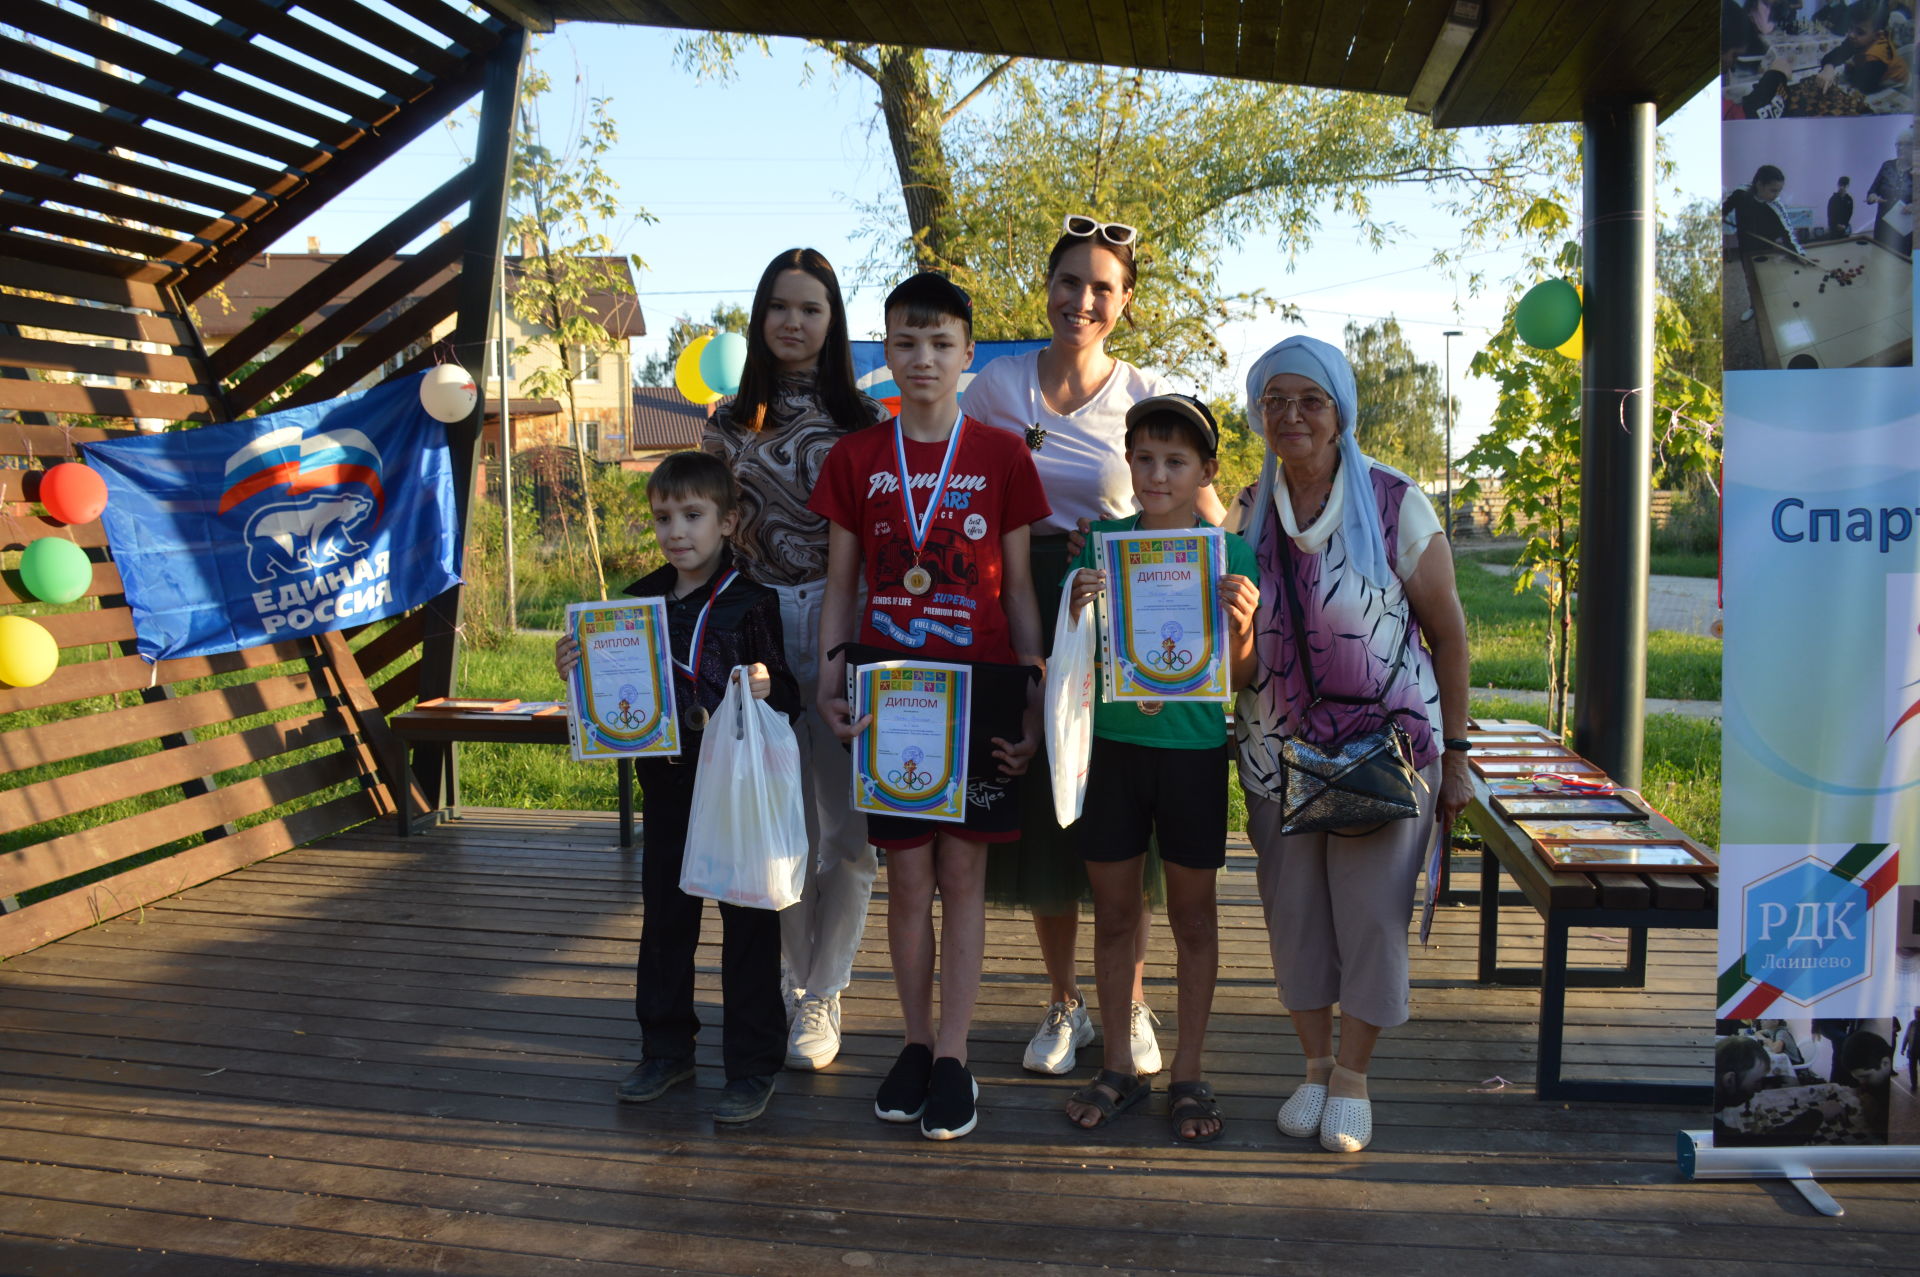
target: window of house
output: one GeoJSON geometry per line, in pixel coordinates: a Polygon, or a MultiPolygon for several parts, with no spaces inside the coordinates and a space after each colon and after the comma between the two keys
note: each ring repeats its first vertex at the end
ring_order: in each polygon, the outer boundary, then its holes
{"type": "Polygon", "coordinates": [[[586,450],[591,455],[597,456],[600,446],[601,423],[591,418],[582,423],[584,433],[586,450]]]}
{"type": "Polygon", "coordinates": [[[582,346],[576,349],[576,366],[579,370],[576,380],[585,383],[598,383],[601,379],[601,352],[593,348],[582,346]]]}

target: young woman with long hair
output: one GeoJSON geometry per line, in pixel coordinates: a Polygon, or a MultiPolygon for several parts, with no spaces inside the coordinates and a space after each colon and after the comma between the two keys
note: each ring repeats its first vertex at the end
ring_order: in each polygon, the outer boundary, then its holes
{"type": "Polygon", "coordinates": [[[748,573],[779,593],[786,657],[809,703],[795,730],[800,744],[811,852],[802,900],[780,913],[783,961],[793,1018],[785,1060],[789,1069],[824,1069],[837,1055],[840,1042],[840,992],[849,984],[877,870],[864,816],[850,809],[850,759],[813,702],[827,550],[827,521],[806,508],[826,456],[839,437],[886,416],[878,404],[855,388],[844,303],[833,267],[817,250],[798,247],[779,254],[766,268],[756,289],[747,333],[748,353],[737,395],[719,405],[704,430],[703,449],[727,461],[742,492],[739,523],[732,545],[748,573]]]}

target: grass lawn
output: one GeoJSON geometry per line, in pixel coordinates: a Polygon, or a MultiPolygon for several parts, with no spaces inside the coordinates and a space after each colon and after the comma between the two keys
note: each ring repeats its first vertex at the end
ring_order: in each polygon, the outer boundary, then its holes
{"type": "MultiPolygon", "coordinates": [[[[1461,556],[1457,577],[1460,596],[1468,618],[1473,687],[1545,690],[1547,669],[1545,651],[1548,617],[1545,596],[1536,590],[1515,594],[1510,579],[1486,571],[1473,561],[1479,557],[1513,552],[1480,551],[1461,556]]],[[[1647,696],[1659,698],[1720,700],[1721,641],[1708,637],[1655,630],[1648,639],[1647,696]]]]}
{"type": "MultiPolygon", "coordinates": [[[[616,805],[615,772],[612,763],[573,763],[564,746],[519,746],[464,744],[461,748],[463,801],[474,805],[612,811],[616,805]]],[[[1719,793],[1719,727],[1713,722],[1672,715],[1652,715],[1647,720],[1645,798],[1707,845],[1717,845],[1719,793]]],[[[492,650],[464,650],[460,692],[464,695],[551,699],[561,696],[559,681],[552,668],[552,638],[518,634],[492,650]]],[[[1544,707],[1481,694],[1472,701],[1474,714],[1545,722],[1544,707]]],[[[1245,800],[1236,785],[1230,787],[1230,827],[1245,830],[1245,800]]]]}

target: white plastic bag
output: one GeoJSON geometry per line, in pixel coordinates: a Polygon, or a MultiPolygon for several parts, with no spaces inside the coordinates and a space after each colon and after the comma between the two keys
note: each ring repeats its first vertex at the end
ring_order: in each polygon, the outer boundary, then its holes
{"type": "Polygon", "coordinates": [[[798,902],[803,888],[808,847],[797,739],[787,720],[764,701],[754,698],[746,684],[746,667],[737,667],[727,692],[704,732],[693,792],[680,886],[687,894],[742,906],[778,910],[798,902]]]}
{"type": "Polygon", "coordinates": [[[1063,585],[1052,651],[1048,661],[1044,693],[1044,710],[1056,821],[1063,828],[1078,820],[1083,808],[1091,752],[1098,629],[1091,609],[1077,624],[1070,601],[1076,571],[1069,571],[1063,585]]]}

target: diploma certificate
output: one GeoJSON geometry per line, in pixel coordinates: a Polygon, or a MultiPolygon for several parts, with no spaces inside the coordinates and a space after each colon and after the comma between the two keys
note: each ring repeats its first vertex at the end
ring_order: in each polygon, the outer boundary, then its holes
{"type": "Polygon", "coordinates": [[[1099,560],[1107,578],[1104,637],[1106,642],[1106,701],[1229,701],[1230,670],[1225,647],[1225,612],[1218,581],[1225,570],[1224,534],[1214,527],[1171,532],[1099,533],[1099,560]]]}
{"type": "Polygon", "coordinates": [[[855,718],[873,714],[873,723],[853,742],[855,810],[935,821],[960,822],[965,820],[971,672],[965,665],[898,661],[856,666],[853,673],[855,718]]]}
{"type": "Polygon", "coordinates": [[[569,733],[574,760],[646,756],[675,756],[681,752],[665,603],[660,597],[568,605],[565,624],[580,646],[580,660],[568,682],[569,733]]]}

